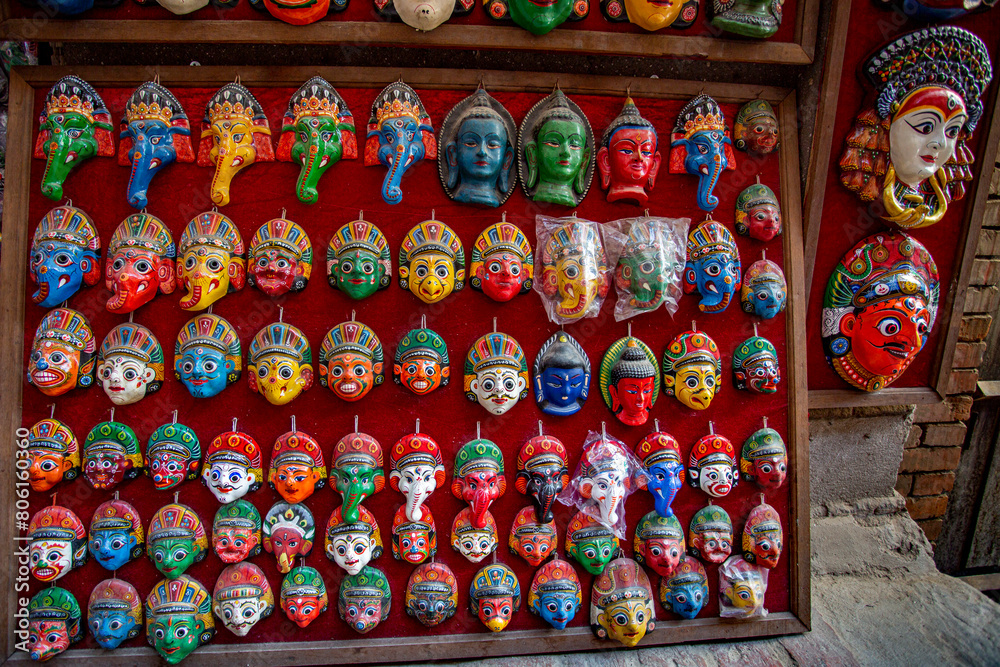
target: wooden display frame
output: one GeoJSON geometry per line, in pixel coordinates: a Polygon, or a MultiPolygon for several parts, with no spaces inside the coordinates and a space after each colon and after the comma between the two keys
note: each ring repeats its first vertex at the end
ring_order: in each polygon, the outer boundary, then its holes
{"type": "MultiPolygon", "coordinates": [[[[295,26],[278,21],[157,19],[128,21],[128,28],[121,21],[105,19],[54,19],[43,14],[41,18],[10,18],[9,3],[17,0],[3,0],[0,35],[3,39],[64,42],[215,43],[399,45],[434,48],[529,50],[562,53],[659,57],[666,56],[717,61],[796,65],[810,64],[814,60],[820,8],[819,0],[801,0],[797,11],[794,38],[791,42],[729,39],[714,36],[647,33],[627,33],[567,28],[557,29],[543,36],[536,36],[517,26],[444,24],[429,32],[419,32],[404,24],[372,21],[321,21],[305,26],[295,26]]],[[[599,12],[596,1],[590,11],[599,12]]]]}
{"type": "MultiPolygon", "coordinates": [[[[640,647],[684,642],[743,639],[806,632],[811,624],[809,452],[805,352],[805,303],[796,98],[794,90],[748,85],[534,73],[429,69],[402,70],[383,68],[238,68],[242,82],[249,87],[293,86],[318,73],[343,87],[382,85],[401,77],[417,89],[472,89],[481,82],[490,90],[548,93],[556,83],[569,94],[606,94],[630,87],[636,98],[685,99],[703,92],[725,103],[761,97],[774,105],[781,128],[780,148],[781,204],[785,220],[783,247],[789,290],[786,318],[788,364],[783,381],[788,383],[789,514],[786,529],[785,557],[790,559],[789,610],[745,623],[713,617],[682,621],[661,620],[640,647]]],[[[0,505],[15,507],[15,431],[21,427],[24,349],[25,287],[29,241],[33,224],[28,218],[29,172],[36,120],[32,111],[36,93],[70,72],[61,67],[16,67],[11,73],[7,157],[7,178],[0,281],[0,403],[5,407],[0,424],[0,475],[7,481],[0,491],[0,505]]],[[[557,632],[539,630],[438,636],[431,644],[418,637],[338,641],[205,645],[184,661],[185,666],[217,664],[222,655],[248,665],[384,662],[611,649],[609,642],[597,640],[587,627],[557,632]]],[[[119,68],[81,67],[71,71],[96,86],[133,86],[157,76],[165,86],[216,86],[232,80],[237,70],[227,67],[165,67],[119,68]]],[[[12,661],[28,661],[26,653],[14,652],[17,604],[14,583],[18,564],[11,547],[0,551],[0,585],[5,590],[1,605],[7,622],[2,635],[2,655],[12,661]]],[[[150,647],[105,651],[75,648],[59,656],[60,664],[100,662],[105,665],[160,665],[160,659],[150,647]]],[[[0,541],[10,546],[17,543],[14,521],[0,521],[0,541]]]]}
{"type": "MultiPolygon", "coordinates": [[[[890,387],[876,393],[866,393],[849,388],[809,390],[810,408],[826,408],[889,405],[933,404],[942,402],[948,393],[952,367],[979,235],[991,185],[990,173],[997,158],[1000,144],[1000,88],[994,81],[991,97],[983,101],[990,123],[981,125],[977,132],[985,132],[984,151],[975,155],[975,185],[966,196],[968,201],[959,231],[962,236],[956,261],[957,269],[951,285],[942,285],[937,327],[943,327],[944,333],[936,350],[930,385],[922,387],[890,387]]],[[[804,249],[806,285],[812,286],[814,279],[826,280],[826,276],[813,276],[813,268],[820,242],[828,169],[837,168],[831,161],[832,154],[839,155],[844,137],[835,137],[834,122],[838,109],[845,51],[852,15],[852,0],[836,0],[832,11],[831,28],[827,45],[815,127],[804,194],[804,249]]],[[[869,50],[882,46],[874,43],[869,50]]],[[[908,30],[921,27],[915,23],[908,30]]],[[[807,289],[807,305],[811,290],[807,289]]]]}

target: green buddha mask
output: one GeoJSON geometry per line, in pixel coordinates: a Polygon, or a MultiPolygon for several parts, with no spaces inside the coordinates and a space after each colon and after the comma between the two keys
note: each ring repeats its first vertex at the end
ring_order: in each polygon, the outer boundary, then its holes
{"type": "Polygon", "coordinates": [[[514,22],[535,35],[544,35],[567,20],[572,12],[574,5],[574,0],[556,0],[549,2],[535,2],[531,0],[509,0],[510,15],[514,22]]]}
{"type": "Polygon", "coordinates": [[[527,196],[535,201],[554,203],[574,207],[580,204],[588,189],[593,175],[593,153],[594,139],[592,130],[582,111],[559,90],[531,109],[522,124],[520,135],[526,139],[522,149],[521,175],[527,196]]]}

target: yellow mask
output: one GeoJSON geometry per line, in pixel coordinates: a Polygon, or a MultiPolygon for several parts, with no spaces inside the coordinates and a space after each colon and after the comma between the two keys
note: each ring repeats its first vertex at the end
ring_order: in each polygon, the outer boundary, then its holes
{"type": "Polygon", "coordinates": [[[648,623],[653,614],[650,602],[646,600],[634,600],[626,600],[607,606],[598,616],[598,622],[606,631],[609,637],[627,647],[634,647],[644,637],[648,623]]]}
{"type": "Polygon", "coordinates": [[[648,31],[655,31],[670,25],[676,21],[685,3],[684,0],[669,0],[652,3],[648,0],[625,0],[626,11],[630,22],[639,26],[648,31]]]}
{"type": "Polygon", "coordinates": [[[690,408],[696,410],[703,410],[708,408],[718,389],[718,378],[713,365],[706,363],[697,363],[683,366],[677,370],[674,391],[679,401],[690,408]]]}
{"type": "Polygon", "coordinates": [[[445,298],[453,292],[455,284],[454,260],[443,254],[433,253],[428,253],[415,258],[409,267],[400,267],[400,276],[409,277],[409,288],[411,292],[427,304],[435,303],[445,298]],[[408,276],[403,276],[404,270],[408,270],[408,276]]]}
{"type": "Polygon", "coordinates": [[[301,364],[286,355],[278,354],[270,354],[262,357],[249,365],[250,381],[255,389],[260,392],[272,405],[284,405],[292,401],[303,391],[311,387],[313,380],[313,368],[311,364],[301,364]]]}

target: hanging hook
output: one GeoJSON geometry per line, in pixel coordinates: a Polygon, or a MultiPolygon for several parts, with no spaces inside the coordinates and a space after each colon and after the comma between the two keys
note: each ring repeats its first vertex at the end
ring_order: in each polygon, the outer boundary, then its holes
{"type": "Polygon", "coordinates": [[[115,411],[115,407],[110,408],[110,417],[109,421],[114,422],[115,411]]]}
{"type": "Polygon", "coordinates": [[[630,321],[627,325],[628,333],[628,337],[631,338],[632,336],[632,332],[631,323],[630,321]]]}
{"type": "Polygon", "coordinates": [[[178,503],[179,495],[179,491],[175,491],[174,494],[173,500],[174,504],[177,504],[178,503]]]}
{"type": "Polygon", "coordinates": [[[698,329],[697,330],[696,320],[692,320],[691,322],[692,332],[693,332],[697,333],[698,329]]]}
{"type": "Polygon", "coordinates": [[[52,502],[52,506],[55,506],[56,504],[57,492],[51,495],[52,502]]]}
{"type": "Polygon", "coordinates": [[[479,421],[478,420],[476,426],[477,440],[481,439],[481,425],[479,421]]]}
{"type": "Polygon", "coordinates": [[[626,95],[626,96],[629,100],[631,97],[631,84],[630,82],[627,86],[626,95]]]}
{"type": "Polygon", "coordinates": [[[765,416],[762,417],[763,427],[766,428],[768,427],[768,418],[765,416]]]}
{"type": "Polygon", "coordinates": [[[660,431],[659,419],[654,419],[654,425],[655,429],[657,432],[660,431]]]}
{"type": "Polygon", "coordinates": [[[213,312],[213,305],[209,305],[207,309],[207,314],[211,315],[213,312]]]}
{"type": "Polygon", "coordinates": [[[756,177],[756,184],[760,185],[761,183],[759,174],[757,174],[756,177]]]}
{"type": "Polygon", "coordinates": [[[759,336],[758,331],[758,326],[756,322],[754,322],[753,325],[754,332],[754,336],[757,337],[759,336]]]}
{"type": "Polygon", "coordinates": [[[117,489],[114,494],[114,498],[116,501],[119,500],[119,492],[117,489]]]}
{"type": "Polygon", "coordinates": [[[765,260],[766,262],[766,249],[762,249],[762,253],[761,254],[762,260],[765,260]]]}
{"type": "Polygon", "coordinates": [[[709,421],[709,431],[711,435],[714,435],[714,423],[713,421],[709,421]]]}
{"type": "Polygon", "coordinates": [[[281,212],[281,218],[284,219],[286,218],[287,212],[285,207],[282,207],[281,212]]]}
{"type": "Polygon", "coordinates": [[[291,430],[293,433],[297,431],[296,424],[296,417],[293,413],[293,415],[291,415],[291,430]]]}
{"type": "Polygon", "coordinates": [[[172,413],[172,423],[176,425],[177,421],[178,410],[174,409],[172,413]]]}
{"type": "Polygon", "coordinates": [[[501,222],[506,222],[506,211],[502,212],[502,218],[501,222]]]}
{"type": "Polygon", "coordinates": [[[129,323],[134,323],[134,311],[130,311],[129,314],[129,323]]]}
{"type": "Polygon", "coordinates": [[[283,323],[283,306],[279,306],[279,323],[283,323]]]}
{"type": "Polygon", "coordinates": [[[414,421],[416,422],[415,427],[415,433],[419,434],[420,432],[420,419],[419,417],[414,421]]]}
{"type": "Polygon", "coordinates": [[[353,308],[352,310],[351,315],[351,320],[352,322],[355,321],[356,317],[356,312],[353,308]]]}
{"type": "Polygon", "coordinates": [[[647,217],[649,217],[649,210],[647,207],[644,211],[644,215],[647,217]]]}
{"type": "Polygon", "coordinates": [[[539,437],[543,437],[543,425],[542,420],[538,420],[538,423],[539,437]]]}
{"type": "Polygon", "coordinates": [[[431,221],[436,220],[435,216],[436,212],[435,209],[432,209],[431,214],[431,221]]]}
{"type": "Polygon", "coordinates": [[[764,493],[760,493],[759,496],[759,500],[760,500],[759,504],[763,505],[766,502],[764,493]]]}
{"type": "Polygon", "coordinates": [[[234,417],[232,420],[232,430],[233,432],[237,432],[237,426],[238,418],[234,417]]]}
{"type": "Polygon", "coordinates": [[[356,414],[354,418],[354,432],[358,434],[359,418],[357,414],[356,414]]]}
{"type": "Polygon", "coordinates": [[[601,425],[602,431],[602,440],[607,440],[606,427],[606,422],[602,421],[602,427],[601,425]]]}
{"type": "Polygon", "coordinates": [[[359,212],[359,216],[358,220],[360,221],[364,221],[364,216],[363,218],[364,213],[363,210],[360,210],[359,212]]]}
{"type": "Polygon", "coordinates": [[[56,405],[55,403],[50,403],[48,407],[50,407],[50,419],[54,419],[54,416],[56,405]]]}
{"type": "Polygon", "coordinates": [[[422,314],[421,317],[421,328],[427,329],[426,328],[426,314],[422,314]]]}
{"type": "Polygon", "coordinates": [[[497,331],[497,317],[493,317],[493,332],[496,333],[497,331]]]}

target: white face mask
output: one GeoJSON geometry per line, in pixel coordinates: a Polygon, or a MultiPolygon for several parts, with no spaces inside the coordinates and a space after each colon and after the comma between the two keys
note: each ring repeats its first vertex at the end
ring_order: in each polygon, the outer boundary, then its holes
{"type": "Polygon", "coordinates": [[[254,475],[245,467],[237,464],[221,462],[204,468],[202,475],[209,489],[220,503],[226,504],[230,503],[244,496],[256,480],[254,475]]]}
{"type": "Polygon", "coordinates": [[[155,379],[155,371],[141,362],[131,357],[123,355],[114,355],[106,358],[97,370],[98,377],[106,394],[117,405],[128,405],[139,401],[145,396],[148,384],[155,379]]]}
{"type": "Polygon", "coordinates": [[[182,15],[190,13],[202,8],[209,4],[208,0],[156,0],[160,5],[171,12],[178,15],[182,15]]]}
{"type": "Polygon", "coordinates": [[[215,604],[213,610],[215,614],[232,633],[237,636],[246,636],[251,629],[262,617],[267,605],[266,601],[260,598],[236,598],[215,604]]]}
{"type": "Polygon", "coordinates": [[[889,133],[890,160],[896,173],[896,178],[912,188],[918,188],[920,184],[943,167],[954,154],[958,135],[967,119],[965,114],[957,114],[946,122],[940,110],[932,107],[921,107],[892,120],[889,133]]]}
{"type": "Polygon", "coordinates": [[[399,489],[406,497],[405,513],[408,521],[419,521],[423,515],[422,504],[436,489],[437,483],[435,476],[437,466],[418,464],[400,468],[399,489]]]}
{"type": "Polygon", "coordinates": [[[32,542],[29,549],[31,566],[30,570],[35,577],[45,582],[50,582],[60,578],[72,569],[72,548],[70,542],[57,540],[38,540],[32,542]]]}
{"type": "Polygon", "coordinates": [[[449,19],[453,12],[455,4],[454,0],[394,0],[394,6],[401,20],[406,24],[418,30],[425,31],[430,31],[449,19]]]}
{"type": "Polygon", "coordinates": [[[731,466],[725,463],[715,463],[706,466],[701,469],[699,475],[699,486],[704,492],[713,497],[722,497],[728,494],[733,485],[734,479],[733,471],[731,466]]]}
{"type": "Polygon", "coordinates": [[[327,556],[334,560],[337,564],[351,575],[356,575],[371,561],[374,542],[368,534],[362,533],[343,533],[335,536],[329,543],[327,556]]]}
{"type": "Polygon", "coordinates": [[[525,381],[515,370],[508,368],[497,368],[477,373],[469,388],[477,396],[477,402],[489,412],[496,415],[504,414],[518,402],[520,394],[526,387],[525,381]]]}
{"type": "Polygon", "coordinates": [[[620,475],[613,472],[603,472],[588,480],[592,485],[591,496],[598,504],[602,522],[608,525],[615,525],[618,521],[618,513],[625,496],[625,485],[624,480],[620,475]]]}
{"type": "Polygon", "coordinates": [[[494,533],[483,531],[484,532],[472,531],[465,534],[455,540],[458,550],[471,562],[476,563],[482,561],[484,558],[495,550],[497,543],[497,537],[494,533]]]}

